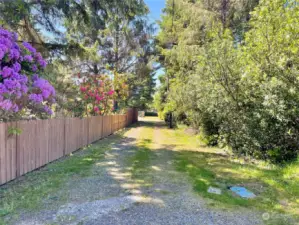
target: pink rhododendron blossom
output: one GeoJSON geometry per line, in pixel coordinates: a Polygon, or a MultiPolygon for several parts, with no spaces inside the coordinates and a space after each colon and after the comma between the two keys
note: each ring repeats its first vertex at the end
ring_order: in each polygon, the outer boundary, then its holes
{"type": "Polygon", "coordinates": [[[112,90],[113,86],[113,82],[109,76],[105,75],[94,75],[86,76],[85,74],[82,78],[79,73],[76,77],[81,77],[80,82],[79,93],[80,96],[84,105],[85,110],[84,115],[102,115],[111,112],[111,108],[113,103],[113,95],[114,91],[112,90]]]}
{"type": "Polygon", "coordinates": [[[80,89],[83,93],[84,92],[88,89],[85,87],[80,87],[80,89]]]}
{"type": "Polygon", "coordinates": [[[97,95],[96,98],[97,101],[102,101],[104,98],[101,96],[97,95]]]}
{"type": "Polygon", "coordinates": [[[110,90],[107,94],[109,95],[113,95],[114,94],[114,90],[110,90]]]}

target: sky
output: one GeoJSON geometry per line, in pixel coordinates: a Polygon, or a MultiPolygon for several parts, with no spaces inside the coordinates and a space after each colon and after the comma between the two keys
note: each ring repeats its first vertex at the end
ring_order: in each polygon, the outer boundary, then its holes
{"type": "MultiPolygon", "coordinates": [[[[162,10],[165,6],[166,0],[144,0],[147,5],[149,8],[150,12],[148,16],[151,21],[154,22],[155,22],[161,18],[162,10]]],[[[164,74],[164,69],[160,69],[156,71],[155,78],[158,78],[159,75],[164,74]]],[[[159,83],[157,79],[156,85],[159,86],[159,83]]]]}
{"type": "Polygon", "coordinates": [[[162,13],[162,9],[166,6],[165,5],[166,0],[144,0],[148,7],[149,7],[150,11],[149,17],[154,23],[157,20],[159,20],[162,13]]]}

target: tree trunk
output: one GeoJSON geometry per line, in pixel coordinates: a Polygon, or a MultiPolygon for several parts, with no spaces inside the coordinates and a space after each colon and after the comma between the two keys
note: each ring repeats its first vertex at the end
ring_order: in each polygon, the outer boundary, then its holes
{"type": "MultiPolygon", "coordinates": [[[[120,21],[118,17],[117,18],[116,22],[115,39],[115,69],[118,74],[119,70],[119,47],[120,31],[120,24],[119,26],[120,21]]],[[[118,15],[118,8],[117,10],[117,17],[118,15]]]]}
{"type": "Polygon", "coordinates": [[[221,10],[220,8],[221,14],[221,20],[223,27],[224,30],[227,26],[227,21],[229,6],[230,0],[222,0],[221,5],[221,10]]]}
{"type": "Polygon", "coordinates": [[[94,64],[93,67],[93,71],[95,75],[98,75],[99,71],[97,64],[94,64]]]}

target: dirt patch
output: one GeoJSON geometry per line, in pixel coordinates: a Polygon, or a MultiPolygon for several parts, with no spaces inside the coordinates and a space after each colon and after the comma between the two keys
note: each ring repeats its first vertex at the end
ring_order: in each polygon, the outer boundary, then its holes
{"type": "Polygon", "coordinates": [[[187,134],[190,135],[194,135],[198,134],[198,130],[197,130],[193,128],[187,128],[183,131],[187,134]]]}

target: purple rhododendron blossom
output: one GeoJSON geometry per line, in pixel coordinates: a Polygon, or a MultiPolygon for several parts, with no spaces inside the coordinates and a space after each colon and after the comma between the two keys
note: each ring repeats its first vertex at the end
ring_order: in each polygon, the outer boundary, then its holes
{"type": "Polygon", "coordinates": [[[34,57],[38,60],[42,60],[43,59],[42,55],[38,52],[37,51],[34,55],[34,57]]]}
{"type": "Polygon", "coordinates": [[[17,42],[18,37],[16,33],[10,32],[4,29],[0,28],[0,111],[6,111],[12,113],[16,113],[23,108],[30,108],[30,110],[44,112],[51,114],[53,113],[50,107],[55,101],[55,89],[48,81],[39,77],[37,73],[47,65],[41,54],[37,52],[35,48],[30,44],[26,42],[19,46],[17,42]],[[30,67],[25,66],[23,69],[24,62],[31,63],[30,67]],[[27,78],[31,75],[31,79],[27,78]],[[47,106],[42,105],[46,103],[47,106]],[[40,111],[41,107],[44,109],[40,111]],[[5,59],[5,61],[1,60],[5,59]]]}
{"type": "Polygon", "coordinates": [[[39,60],[38,62],[41,67],[44,68],[48,65],[47,64],[45,60],[39,60]]]}
{"type": "Polygon", "coordinates": [[[4,54],[7,53],[8,49],[9,48],[5,45],[0,43],[0,49],[4,54]]]}
{"type": "Polygon", "coordinates": [[[3,83],[6,87],[8,90],[17,90],[21,88],[21,84],[16,80],[9,79],[5,79],[3,83]]]}
{"type": "Polygon", "coordinates": [[[5,54],[3,50],[1,48],[0,51],[0,60],[2,60],[3,59],[5,54]]]}
{"type": "Polygon", "coordinates": [[[13,68],[16,73],[18,73],[21,69],[21,65],[17,62],[13,64],[13,68]]]}
{"type": "Polygon", "coordinates": [[[47,99],[48,98],[51,96],[55,96],[55,90],[51,84],[50,86],[50,83],[46,80],[41,78],[37,78],[33,83],[33,87],[35,87],[39,88],[42,92],[42,94],[43,98],[47,99]]]}
{"type": "Polygon", "coordinates": [[[1,73],[3,78],[6,78],[11,76],[13,72],[13,69],[10,68],[6,66],[2,69],[2,72],[1,73]]]}
{"type": "Polygon", "coordinates": [[[14,104],[12,107],[12,111],[16,113],[17,112],[19,111],[19,108],[17,104],[14,104]]]}
{"type": "Polygon", "coordinates": [[[28,87],[25,85],[21,85],[21,87],[20,91],[24,93],[27,93],[28,91],[28,87]]]}
{"type": "Polygon", "coordinates": [[[11,49],[10,51],[9,58],[13,60],[14,59],[18,59],[20,57],[20,53],[18,49],[11,49]]]}
{"type": "Polygon", "coordinates": [[[45,60],[43,59],[40,53],[36,53],[35,56],[35,58],[39,65],[43,68],[45,68],[47,64],[45,60]]]}
{"type": "Polygon", "coordinates": [[[0,84],[0,95],[2,98],[2,102],[3,100],[3,96],[1,95],[8,93],[8,91],[5,85],[1,83],[0,84]]]}
{"type": "Polygon", "coordinates": [[[51,94],[51,92],[49,90],[45,89],[43,90],[42,91],[42,96],[47,99],[47,97],[48,99],[51,94]]]}
{"type": "Polygon", "coordinates": [[[48,106],[44,106],[44,110],[47,114],[52,115],[53,113],[53,112],[48,106]]]}
{"type": "Polygon", "coordinates": [[[39,94],[30,94],[29,97],[30,100],[37,104],[38,104],[42,103],[43,99],[43,96],[39,94]]]}
{"type": "Polygon", "coordinates": [[[24,57],[24,61],[31,62],[33,61],[33,57],[30,55],[25,55],[24,57]]]}
{"type": "Polygon", "coordinates": [[[35,72],[36,72],[38,68],[37,67],[36,65],[32,65],[32,71],[35,72]]]}
{"type": "Polygon", "coordinates": [[[0,108],[6,111],[12,110],[11,109],[13,105],[13,103],[8,99],[6,99],[0,102],[0,108]]]}
{"type": "Polygon", "coordinates": [[[36,51],[36,50],[32,45],[27,42],[23,42],[23,45],[26,49],[32,53],[35,53],[36,51]]]}
{"type": "Polygon", "coordinates": [[[39,78],[37,74],[33,74],[32,79],[32,81],[35,81],[39,78]]]}
{"type": "Polygon", "coordinates": [[[13,38],[16,42],[18,39],[18,34],[15,32],[13,32],[12,35],[13,38]]]}

